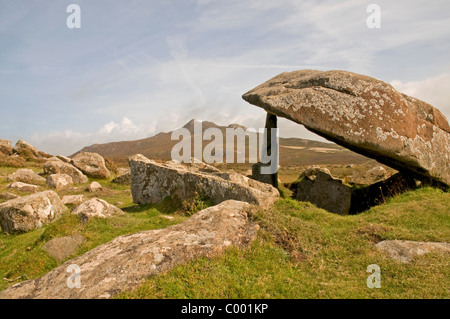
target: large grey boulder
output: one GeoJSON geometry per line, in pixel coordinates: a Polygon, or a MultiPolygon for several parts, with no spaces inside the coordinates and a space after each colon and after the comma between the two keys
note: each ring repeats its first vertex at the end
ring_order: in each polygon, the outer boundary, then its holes
{"type": "Polygon", "coordinates": [[[46,181],[46,179],[41,176],[40,176],[30,169],[18,169],[18,170],[8,176],[6,180],[16,182],[21,182],[29,184],[40,185],[45,185],[46,181]]]}
{"type": "Polygon", "coordinates": [[[131,178],[131,189],[134,202],[139,204],[154,203],[161,202],[165,197],[169,196],[182,201],[194,197],[196,193],[203,195],[210,199],[215,205],[226,200],[233,199],[259,205],[263,207],[268,207],[279,198],[279,191],[270,185],[256,181],[236,173],[225,173],[220,171],[213,167],[203,163],[193,163],[189,165],[184,165],[171,162],[159,163],[148,159],[142,155],[136,155],[130,158],[131,178]]]}
{"type": "Polygon", "coordinates": [[[373,158],[386,165],[398,170],[406,170],[432,178],[450,186],[450,127],[447,120],[441,112],[429,104],[396,91],[391,85],[370,77],[345,71],[328,71],[302,70],[283,73],[271,79],[243,95],[243,99],[264,109],[269,113],[286,118],[303,125],[309,130],[323,137],[360,154],[373,158]]]}
{"type": "Polygon", "coordinates": [[[408,263],[412,261],[415,257],[433,252],[437,252],[450,253],[450,243],[430,242],[423,242],[400,240],[384,240],[375,245],[381,250],[384,251],[387,255],[396,260],[403,263],[408,263]]]}
{"type": "Polygon", "coordinates": [[[170,270],[176,266],[203,256],[212,257],[220,254],[229,247],[234,246],[246,247],[255,238],[257,225],[248,221],[247,210],[251,206],[246,203],[231,200],[198,212],[182,223],[167,228],[142,232],[131,235],[121,236],[82,255],[66,262],[40,278],[19,283],[0,292],[0,299],[44,298],[65,299],[75,299],[110,298],[123,291],[135,288],[147,278],[170,270]],[[78,265],[80,272],[80,288],[69,289],[68,282],[73,283],[69,277],[75,275],[68,270],[70,265],[78,265]]]}
{"type": "Polygon", "coordinates": [[[90,177],[97,178],[107,178],[111,175],[109,171],[106,167],[105,159],[100,155],[96,153],[84,152],[80,152],[73,158],[71,163],[77,168],[85,174],[90,177]]]}
{"type": "Polygon", "coordinates": [[[78,216],[82,222],[86,222],[90,219],[94,217],[101,218],[107,218],[112,216],[125,214],[122,210],[115,206],[110,204],[104,200],[96,198],[94,198],[84,202],[75,208],[71,213],[78,216]]]}
{"type": "Polygon", "coordinates": [[[53,161],[47,161],[44,165],[43,169],[45,174],[51,175],[54,174],[66,174],[70,176],[75,184],[80,184],[88,182],[88,178],[82,172],[72,165],[59,160],[53,161]]]}
{"type": "Polygon", "coordinates": [[[57,194],[53,191],[47,191],[11,200],[4,203],[0,204],[0,224],[3,231],[9,233],[27,232],[33,230],[53,221],[65,212],[66,208],[57,194]]]}

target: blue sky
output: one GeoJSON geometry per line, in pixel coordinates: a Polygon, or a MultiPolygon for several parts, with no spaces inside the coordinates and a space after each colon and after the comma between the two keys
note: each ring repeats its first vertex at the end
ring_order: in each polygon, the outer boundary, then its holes
{"type": "MultiPolygon", "coordinates": [[[[282,72],[300,69],[347,70],[372,76],[392,84],[400,91],[431,103],[450,118],[450,2],[435,0],[364,1],[240,0],[160,0],[131,1],[127,0],[64,1],[0,0],[0,110],[1,117],[0,138],[10,139],[14,143],[21,138],[50,153],[68,155],[89,144],[137,139],[179,127],[192,118],[214,121],[219,124],[237,123],[256,128],[264,126],[264,111],[243,101],[241,94],[282,72]],[[381,8],[381,29],[368,29],[366,6],[376,2],[381,8]],[[81,29],[67,29],[67,5],[77,3],[81,9],[81,29]]],[[[287,120],[280,120],[281,135],[316,138],[314,134],[287,120]]]]}

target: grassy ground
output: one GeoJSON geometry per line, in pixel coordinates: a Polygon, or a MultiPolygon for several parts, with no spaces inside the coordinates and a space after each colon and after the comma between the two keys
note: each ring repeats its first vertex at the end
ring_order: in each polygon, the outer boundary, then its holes
{"type": "Polygon", "coordinates": [[[338,216],[316,208],[310,204],[287,199],[279,200],[270,212],[255,211],[253,216],[261,226],[257,239],[248,250],[229,249],[223,256],[210,259],[204,258],[176,268],[169,273],[149,279],[138,289],[121,294],[118,298],[448,298],[450,273],[448,254],[429,254],[415,259],[409,264],[402,264],[387,257],[375,248],[375,243],[387,239],[396,239],[450,242],[450,194],[432,188],[425,188],[393,198],[387,203],[356,216],[338,216]],[[369,274],[365,271],[371,263],[381,266],[381,289],[369,289],[365,283],[369,274]]]}
{"type": "MultiPolygon", "coordinates": [[[[332,214],[306,203],[298,202],[287,198],[279,200],[270,211],[255,210],[250,217],[258,221],[261,227],[256,240],[249,249],[241,250],[232,247],[223,256],[211,259],[205,258],[177,267],[169,273],[151,278],[136,290],[123,293],[117,298],[449,298],[448,290],[450,274],[447,256],[440,254],[430,254],[416,259],[409,264],[402,264],[392,260],[376,249],[375,243],[385,239],[399,239],[450,242],[450,194],[431,188],[423,188],[391,199],[386,203],[357,216],[341,216],[332,214]],[[371,264],[378,264],[381,268],[381,289],[370,289],[366,287],[367,266],[371,264]]],[[[41,247],[51,239],[77,233],[83,235],[86,240],[70,259],[114,238],[121,235],[165,227],[185,220],[193,211],[180,212],[180,206],[169,201],[156,205],[137,206],[132,203],[129,186],[115,185],[108,180],[99,180],[106,189],[95,195],[86,191],[87,184],[80,185],[74,190],[58,193],[61,197],[68,194],[82,194],[88,197],[99,197],[122,208],[127,214],[107,219],[94,219],[83,225],[77,218],[68,213],[55,222],[37,230],[25,234],[15,235],[0,234],[0,290],[21,280],[40,277],[60,264],[48,255],[41,247]],[[18,281],[11,282],[2,278],[14,279],[18,281]],[[167,214],[175,218],[168,220],[167,214]]],[[[15,171],[15,168],[0,167],[0,175],[5,176],[15,171]]],[[[0,192],[9,191],[6,180],[0,178],[0,192]]],[[[204,208],[194,202],[187,209],[204,208]]],[[[42,170],[38,167],[31,167],[38,173],[42,170]]]]}

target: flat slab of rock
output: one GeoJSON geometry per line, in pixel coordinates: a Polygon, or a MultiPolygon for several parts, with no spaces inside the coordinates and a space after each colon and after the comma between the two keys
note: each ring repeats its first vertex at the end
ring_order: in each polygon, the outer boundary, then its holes
{"type": "Polygon", "coordinates": [[[8,174],[7,180],[15,182],[21,182],[29,184],[38,185],[45,185],[46,179],[41,176],[40,176],[30,169],[18,169],[17,171],[9,175],[8,174]]]}
{"type": "Polygon", "coordinates": [[[62,190],[66,189],[70,187],[74,184],[73,181],[72,177],[66,174],[52,174],[47,177],[47,178],[46,182],[48,186],[57,190],[62,190]]]}
{"type": "Polygon", "coordinates": [[[447,120],[441,112],[429,104],[396,91],[391,85],[371,77],[344,71],[328,71],[302,70],[282,73],[243,95],[243,99],[250,103],[263,108],[269,113],[286,118],[303,125],[309,130],[327,139],[356,152],[374,159],[397,170],[408,170],[434,179],[450,186],[450,127],[447,120]]]}
{"type": "Polygon", "coordinates": [[[3,192],[5,193],[0,193],[0,200],[9,200],[18,198],[21,197],[17,195],[9,192],[3,192]]]}
{"type": "Polygon", "coordinates": [[[75,234],[75,235],[58,238],[55,238],[46,243],[43,248],[48,254],[59,262],[61,262],[68,257],[74,253],[77,249],[84,241],[84,237],[79,234],[75,234]]]}
{"type": "Polygon", "coordinates": [[[14,182],[10,184],[9,183],[8,188],[9,188],[17,190],[23,192],[27,192],[34,193],[39,192],[40,188],[39,186],[25,183],[19,182],[14,182]]]}
{"type": "Polygon", "coordinates": [[[9,233],[27,232],[33,230],[53,221],[65,212],[66,208],[55,191],[47,191],[43,192],[10,200],[4,203],[0,204],[0,224],[3,231],[9,233]]]}
{"type": "Polygon", "coordinates": [[[110,173],[106,166],[104,158],[100,155],[96,153],[84,152],[80,152],[72,159],[71,163],[77,168],[85,174],[90,177],[97,178],[108,178],[110,175],[110,173]]]}
{"type": "Polygon", "coordinates": [[[234,245],[245,247],[255,238],[257,225],[249,222],[246,211],[250,204],[231,200],[198,212],[182,223],[167,228],[142,232],[126,236],[121,236],[108,243],[97,247],[81,256],[72,259],[38,279],[19,283],[0,292],[0,299],[45,298],[78,299],[109,298],[119,293],[136,287],[151,276],[168,271],[176,266],[203,256],[211,257],[222,253],[226,248],[234,245]],[[68,288],[67,283],[69,276],[73,274],[67,271],[67,267],[73,264],[78,265],[80,269],[80,288],[68,288]]]}
{"type": "Polygon", "coordinates": [[[122,210],[115,206],[110,204],[104,200],[96,198],[84,202],[76,207],[72,212],[72,214],[76,215],[80,218],[83,223],[94,217],[101,218],[107,218],[112,216],[124,214],[122,210]]]}
{"type": "Polygon", "coordinates": [[[414,257],[433,252],[441,252],[450,253],[450,243],[430,242],[423,242],[400,240],[386,240],[376,244],[377,247],[385,252],[392,258],[400,262],[405,263],[412,261],[414,257]]]}
{"type": "Polygon", "coordinates": [[[213,167],[203,163],[193,163],[189,165],[176,164],[172,162],[158,163],[148,159],[142,155],[136,155],[130,158],[131,178],[131,189],[134,202],[139,204],[156,203],[161,202],[165,197],[170,196],[182,201],[194,197],[196,193],[206,196],[215,204],[231,199],[259,205],[263,207],[270,207],[279,197],[279,191],[272,186],[249,178],[236,173],[224,173],[213,167]]]}
{"type": "Polygon", "coordinates": [[[47,161],[44,165],[43,169],[45,174],[51,175],[52,174],[66,174],[70,176],[75,184],[82,184],[88,182],[88,178],[82,172],[72,165],[64,162],[60,160],[56,160],[54,161],[47,161]]]}
{"type": "Polygon", "coordinates": [[[71,162],[71,158],[61,155],[57,155],[56,157],[62,161],[66,163],[70,163],[71,162]]]}

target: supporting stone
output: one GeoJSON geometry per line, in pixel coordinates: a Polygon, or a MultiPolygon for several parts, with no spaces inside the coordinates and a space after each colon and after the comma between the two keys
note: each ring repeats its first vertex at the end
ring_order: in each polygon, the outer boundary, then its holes
{"type": "MultiPolygon", "coordinates": [[[[267,157],[271,159],[272,151],[272,128],[275,129],[277,128],[277,116],[269,113],[267,113],[266,120],[265,128],[266,130],[264,135],[263,150],[266,150],[267,157]]],[[[261,168],[270,166],[272,163],[270,162],[266,164],[259,162],[252,166],[252,178],[259,181],[270,184],[276,188],[278,188],[278,173],[270,174],[264,174],[261,172],[261,168]]],[[[278,151],[279,145],[276,145],[277,153],[278,151]]],[[[278,139],[274,139],[275,142],[278,143],[278,139]]],[[[266,162],[265,160],[262,162],[266,162]]],[[[278,165],[278,163],[275,164],[278,165]]]]}

